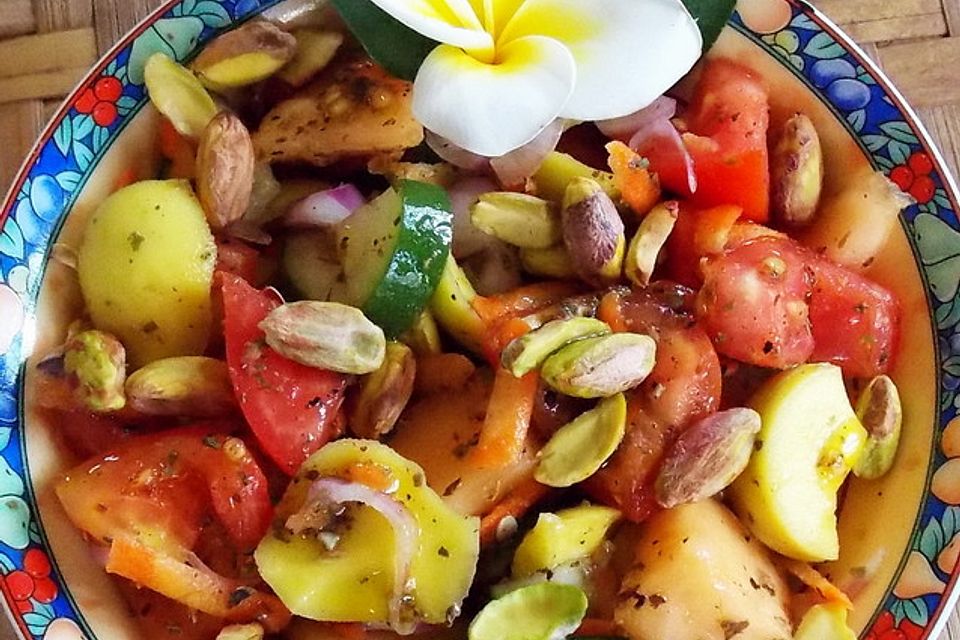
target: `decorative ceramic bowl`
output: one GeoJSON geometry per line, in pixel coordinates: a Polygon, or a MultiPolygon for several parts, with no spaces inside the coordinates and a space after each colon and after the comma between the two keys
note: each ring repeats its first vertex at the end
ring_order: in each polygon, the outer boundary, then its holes
{"type": "MultiPolygon", "coordinates": [[[[827,191],[867,170],[880,169],[918,201],[902,217],[902,228],[870,272],[898,293],[905,308],[903,347],[894,376],[903,394],[906,419],[903,444],[894,471],[879,482],[851,481],[840,520],[842,559],[822,569],[853,597],[856,606],[851,622],[867,638],[882,640],[895,628],[908,638],[937,637],[958,596],[960,537],[960,359],[960,239],[957,190],[913,111],[864,54],[821,14],[801,0],[740,0],[739,9],[715,51],[737,57],[761,72],[771,88],[774,122],[799,109],[811,116],[823,136],[827,159],[827,191]]],[[[110,579],[98,568],[51,494],[52,479],[70,463],[56,426],[35,406],[31,381],[34,358],[62,341],[66,322],[77,314],[82,302],[70,270],[51,258],[58,242],[75,245],[86,217],[126,172],[149,176],[156,121],[143,87],[143,65],[149,55],[160,50],[182,61],[191,57],[206,41],[274,4],[277,0],[176,0],[168,2],[128,35],[91,72],[56,115],[25,164],[2,207],[0,249],[0,583],[11,620],[24,638],[121,640],[138,636],[110,579]]]]}

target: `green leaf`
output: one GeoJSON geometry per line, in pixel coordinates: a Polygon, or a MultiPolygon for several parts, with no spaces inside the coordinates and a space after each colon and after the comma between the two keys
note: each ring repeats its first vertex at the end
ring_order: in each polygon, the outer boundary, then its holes
{"type": "Polygon", "coordinates": [[[334,6],[353,34],[360,42],[371,58],[382,66],[392,75],[407,80],[413,80],[424,59],[439,44],[406,27],[368,0],[331,0],[334,6]]]}
{"type": "Polygon", "coordinates": [[[689,12],[695,19],[702,34],[704,42],[702,52],[706,53],[713,45],[726,25],[735,8],[736,0],[683,0],[689,12]]]}

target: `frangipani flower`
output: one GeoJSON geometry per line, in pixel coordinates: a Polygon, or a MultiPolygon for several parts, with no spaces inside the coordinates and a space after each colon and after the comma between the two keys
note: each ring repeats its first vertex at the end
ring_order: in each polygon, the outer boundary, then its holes
{"type": "Polygon", "coordinates": [[[703,40],[696,24],[680,0],[372,0],[375,4],[409,28],[441,43],[424,61],[415,80],[413,113],[427,128],[468,151],[491,157],[498,157],[529,142],[557,117],[588,122],[624,116],[648,105],[682,77],[700,57],[703,40]]]}

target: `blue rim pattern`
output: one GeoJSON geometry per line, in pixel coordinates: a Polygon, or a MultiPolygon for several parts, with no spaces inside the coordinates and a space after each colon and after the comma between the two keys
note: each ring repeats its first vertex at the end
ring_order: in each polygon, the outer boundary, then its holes
{"type": "MultiPolygon", "coordinates": [[[[51,557],[25,461],[22,403],[23,364],[31,349],[31,327],[48,254],[65,218],[104,153],[146,102],[142,71],[146,57],[159,50],[181,61],[189,58],[201,44],[272,5],[279,0],[182,0],[168,3],[120,43],[77,89],[41,140],[6,201],[0,219],[0,393],[0,585],[20,632],[27,638],[42,639],[54,621],[78,625],[89,638],[94,637],[76,607],[51,557]]],[[[792,0],[790,23],[774,33],[756,34],[738,13],[730,25],[780,60],[824,101],[858,141],[871,162],[917,198],[902,219],[927,285],[938,345],[939,432],[960,413],[960,229],[957,202],[938,156],[900,97],[854,46],[808,4],[792,0]]],[[[944,592],[902,601],[890,591],[867,638],[887,628],[912,625],[926,636],[933,634],[954,591],[956,576],[938,570],[935,559],[960,530],[960,506],[948,505],[928,491],[909,549],[920,553],[949,586],[944,592]]],[[[947,465],[947,458],[938,449],[933,452],[933,469],[947,465]]]]}

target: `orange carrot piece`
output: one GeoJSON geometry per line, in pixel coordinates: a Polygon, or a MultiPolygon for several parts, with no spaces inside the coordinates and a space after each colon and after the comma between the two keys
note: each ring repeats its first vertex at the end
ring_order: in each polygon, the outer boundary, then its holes
{"type": "Polygon", "coordinates": [[[484,297],[478,296],[472,302],[473,308],[488,326],[492,326],[508,317],[520,317],[557,303],[568,297],[576,294],[578,290],[575,285],[565,282],[543,282],[522,287],[501,295],[484,297]]]}
{"type": "Polygon", "coordinates": [[[813,590],[828,602],[839,604],[849,610],[853,610],[853,604],[847,595],[808,563],[796,560],[784,558],[781,563],[787,571],[813,590]]]}
{"type": "Polygon", "coordinates": [[[536,394],[539,382],[539,374],[534,372],[520,378],[513,377],[513,373],[498,367],[478,444],[469,455],[468,462],[475,467],[486,468],[502,468],[518,462],[521,457],[529,428],[536,394]]]}
{"type": "Polygon", "coordinates": [[[641,157],[626,145],[618,140],[605,145],[609,155],[608,162],[614,176],[614,183],[621,192],[622,200],[639,216],[645,216],[659,201],[662,194],[658,176],[649,170],[647,161],[641,157]]]}
{"type": "Polygon", "coordinates": [[[694,228],[694,245],[700,257],[722,253],[727,246],[731,232],[742,213],[742,208],[738,206],[727,205],[704,210],[696,214],[696,224],[694,228]]]}
{"type": "Polygon", "coordinates": [[[588,618],[583,619],[579,627],[572,635],[572,637],[583,636],[606,637],[616,637],[622,635],[617,624],[613,620],[598,618],[588,618]]]}
{"type": "Polygon", "coordinates": [[[490,512],[482,517],[480,527],[480,537],[481,545],[488,545],[496,541],[497,530],[502,520],[507,517],[521,518],[534,505],[541,500],[550,492],[550,488],[530,478],[516,488],[500,502],[492,508],[490,512]]]}
{"type": "Polygon", "coordinates": [[[179,133],[168,119],[161,117],[158,133],[158,147],[162,156],[170,162],[170,167],[169,171],[170,177],[187,179],[195,177],[196,149],[193,143],[179,133]]]}
{"type": "Polygon", "coordinates": [[[621,304],[621,294],[616,291],[612,291],[603,296],[597,311],[597,318],[609,325],[614,333],[629,332],[629,326],[627,321],[623,314],[621,304]]]}

